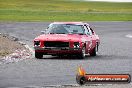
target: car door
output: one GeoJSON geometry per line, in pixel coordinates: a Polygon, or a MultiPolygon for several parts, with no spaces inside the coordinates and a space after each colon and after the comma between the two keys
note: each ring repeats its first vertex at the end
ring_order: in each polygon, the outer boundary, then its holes
{"type": "Polygon", "coordinates": [[[89,52],[91,50],[92,46],[92,37],[88,29],[87,25],[84,25],[85,33],[85,40],[86,48],[86,52],[89,52]]]}
{"type": "Polygon", "coordinates": [[[96,38],[95,33],[93,33],[90,26],[88,24],[87,27],[91,36],[92,44],[91,49],[93,49],[96,45],[96,38]]]}

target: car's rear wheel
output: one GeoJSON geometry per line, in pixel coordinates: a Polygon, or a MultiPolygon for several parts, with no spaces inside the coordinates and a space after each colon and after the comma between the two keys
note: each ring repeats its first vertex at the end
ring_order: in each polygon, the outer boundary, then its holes
{"type": "Polygon", "coordinates": [[[96,56],[98,52],[98,42],[95,47],[94,46],[93,50],[91,50],[90,54],[89,52],[90,56],[96,56]]]}
{"type": "Polygon", "coordinates": [[[81,53],[77,55],[80,59],[84,59],[86,55],[86,49],[87,48],[83,47],[81,53]]]}
{"type": "Polygon", "coordinates": [[[35,58],[39,59],[43,58],[43,54],[39,52],[35,52],[35,58]]]}

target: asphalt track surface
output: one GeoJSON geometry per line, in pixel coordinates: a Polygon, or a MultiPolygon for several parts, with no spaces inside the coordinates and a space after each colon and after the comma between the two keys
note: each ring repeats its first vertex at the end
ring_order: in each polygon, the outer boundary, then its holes
{"type": "MultiPolygon", "coordinates": [[[[94,29],[97,35],[98,34],[99,35],[101,42],[100,46],[99,47],[99,51],[98,56],[94,57],[89,56],[82,60],[72,57],[59,57],[45,56],[43,57],[47,59],[38,59],[34,58],[26,60],[21,61],[16,63],[5,64],[0,66],[0,87],[17,87],[32,86],[36,86],[57,85],[63,85],[76,84],[75,77],[76,77],[77,69],[78,66],[82,65],[84,69],[85,69],[87,73],[94,74],[100,73],[101,74],[114,74],[116,73],[121,74],[128,74],[132,75],[132,38],[130,37],[126,37],[127,34],[132,35],[132,22],[88,22],[94,29]]],[[[49,23],[47,22],[19,22],[13,23],[15,22],[10,22],[6,23],[2,22],[0,24],[0,32],[3,33],[7,33],[12,36],[18,37],[20,41],[24,42],[30,46],[32,49],[33,45],[33,39],[38,35],[39,35],[41,30],[46,29],[49,23]]]]}

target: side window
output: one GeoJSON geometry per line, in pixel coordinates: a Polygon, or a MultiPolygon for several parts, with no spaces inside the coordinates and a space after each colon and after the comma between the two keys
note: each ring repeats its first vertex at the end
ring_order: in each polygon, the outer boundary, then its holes
{"type": "Polygon", "coordinates": [[[85,33],[86,35],[90,35],[89,31],[86,25],[84,25],[85,33]]]}
{"type": "Polygon", "coordinates": [[[92,32],[89,26],[87,26],[88,30],[89,30],[89,34],[92,35],[92,32]]]}

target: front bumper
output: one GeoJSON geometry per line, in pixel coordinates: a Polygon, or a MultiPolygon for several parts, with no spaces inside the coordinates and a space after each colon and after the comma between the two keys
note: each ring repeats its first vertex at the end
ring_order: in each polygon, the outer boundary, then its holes
{"type": "Polygon", "coordinates": [[[76,48],[62,47],[34,47],[36,53],[37,52],[41,52],[45,54],[76,54],[81,52],[81,48],[76,48]]]}

